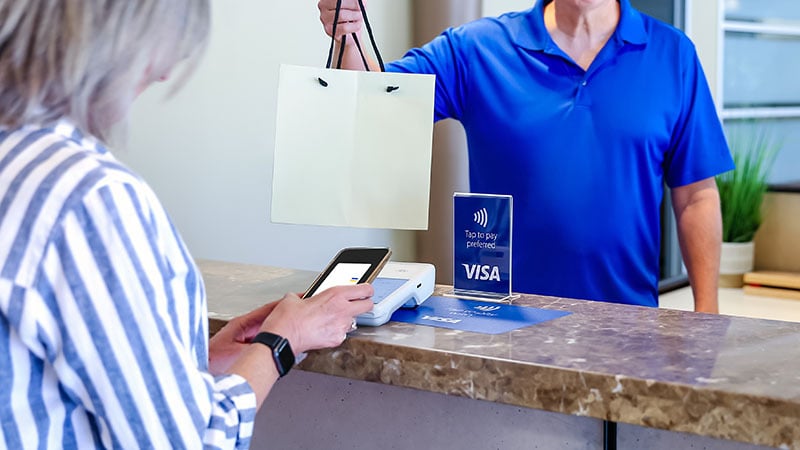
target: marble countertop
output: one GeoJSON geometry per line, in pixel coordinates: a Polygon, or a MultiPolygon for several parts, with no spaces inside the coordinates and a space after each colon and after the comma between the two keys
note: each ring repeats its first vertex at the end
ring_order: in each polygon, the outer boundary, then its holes
{"type": "MultiPolygon", "coordinates": [[[[705,314],[550,297],[524,295],[513,304],[572,312],[567,316],[497,336],[393,322],[380,327],[360,327],[341,347],[311,353],[300,366],[302,370],[574,415],[583,416],[783,448],[800,449],[800,324],[796,323],[705,314]]],[[[301,292],[314,278],[315,273],[199,260],[206,284],[212,330],[229,318],[281,297],[285,292],[301,292]]]]}

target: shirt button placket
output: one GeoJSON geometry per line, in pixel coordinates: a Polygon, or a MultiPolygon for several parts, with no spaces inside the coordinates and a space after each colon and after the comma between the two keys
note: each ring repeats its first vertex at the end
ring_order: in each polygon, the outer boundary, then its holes
{"type": "Polygon", "coordinates": [[[585,77],[579,81],[576,91],[575,105],[589,106],[589,102],[587,98],[587,93],[585,92],[585,88],[588,83],[588,79],[585,77]]]}

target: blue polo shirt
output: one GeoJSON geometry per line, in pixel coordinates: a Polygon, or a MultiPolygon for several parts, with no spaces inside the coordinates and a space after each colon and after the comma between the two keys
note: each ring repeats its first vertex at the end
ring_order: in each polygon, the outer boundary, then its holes
{"type": "Polygon", "coordinates": [[[660,208],[665,184],[675,188],[733,169],[733,164],[707,83],[692,43],[682,32],[633,9],[627,0],[620,0],[621,16],[617,29],[586,72],[556,46],[546,30],[543,18],[544,1],[529,10],[481,19],[447,31],[422,48],[412,50],[403,58],[386,66],[388,71],[436,74],[435,119],[454,118],[463,123],[468,140],[470,191],[514,196],[513,275],[514,291],[642,305],[657,306],[660,238],[660,208]]]}

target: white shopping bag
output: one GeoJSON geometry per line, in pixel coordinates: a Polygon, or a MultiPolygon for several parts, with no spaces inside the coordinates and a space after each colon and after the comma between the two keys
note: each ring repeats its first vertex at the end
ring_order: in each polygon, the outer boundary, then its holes
{"type": "Polygon", "coordinates": [[[286,223],[405,229],[427,229],[433,118],[433,76],[335,70],[283,65],[280,72],[272,199],[272,221],[286,223]],[[397,90],[387,93],[387,86],[398,86],[397,90]],[[329,86],[323,87],[317,79],[322,78],[329,86]]]}
{"type": "Polygon", "coordinates": [[[320,225],[401,229],[427,229],[433,121],[434,76],[377,72],[364,72],[284,65],[280,67],[271,216],[273,222],[320,225]]]}

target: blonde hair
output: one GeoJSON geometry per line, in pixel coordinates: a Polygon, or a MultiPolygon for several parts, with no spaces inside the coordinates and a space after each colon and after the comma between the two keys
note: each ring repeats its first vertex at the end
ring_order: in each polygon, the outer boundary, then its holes
{"type": "Polygon", "coordinates": [[[61,118],[67,118],[84,131],[106,140],[112,125],[123,118],[139,90],[151,81],[144,78],[150,74],[166,74],[180,61],[189,57],[194,62],[206,44],[210,26],[210,0],[0,0],[0,126],[15,127],[31,123],[46,124],[61,118]]]}

